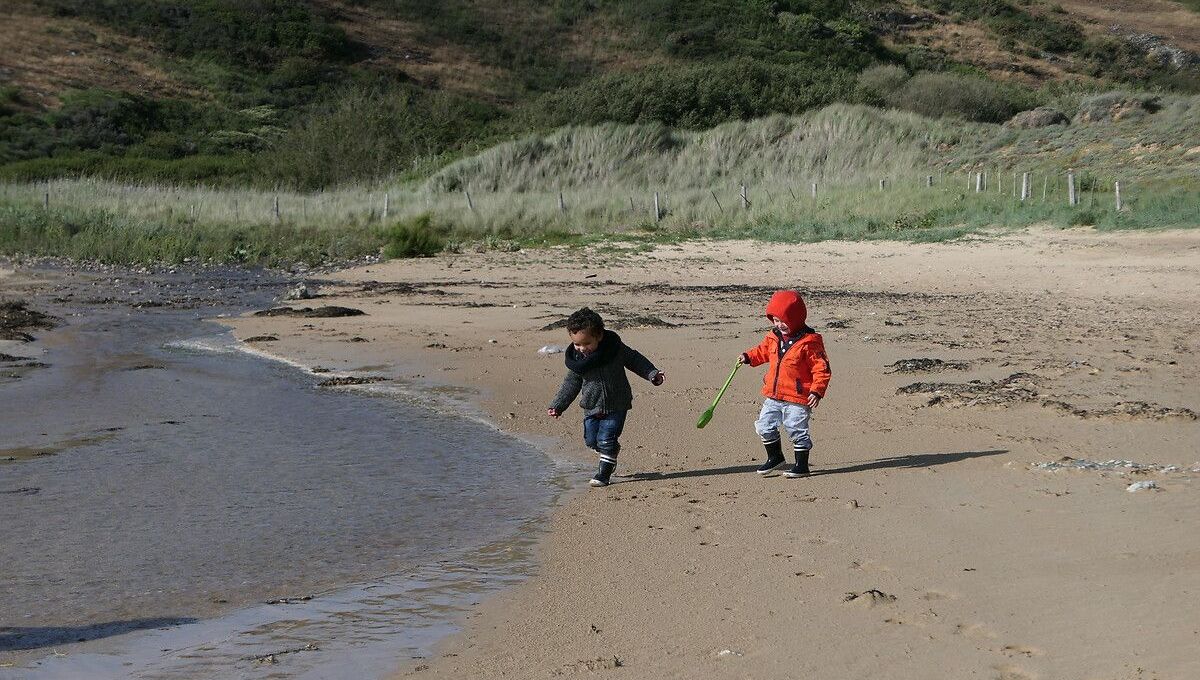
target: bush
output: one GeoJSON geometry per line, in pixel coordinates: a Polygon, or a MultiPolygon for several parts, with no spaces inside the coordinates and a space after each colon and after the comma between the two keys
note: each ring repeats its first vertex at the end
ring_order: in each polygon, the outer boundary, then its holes
{"type": "Polygon", "coordinates": [[[921,73],[914,76],[901,87],[886,98],[886,103],[890,106],[932,117],[955,117],[978,122],[1004,122],[1023,109],[1030,108],[1033,98],[1029,93],[1013,87],[978,78],[946,73],[921,73]]]}
{"type": "Polygon", "coordinates": [[[669,126],[694,129],[710,127],[732,120],[746,120],[775,113],[793,114],[851,98],[854,75],[848,71],[799,65],[784,65],[742,58],[733,62],[687,66],[663,66],[635,72],[605,75],[574,88],[544,95],[520,112],[519,118],[526,127],[547,128],[578,124],[659,122],[669,126]]]}
{"type": "Polygon", "coordinates": [[[433,226],[431,214],[426,213],[406,221],[398,222],[386,231],[385,257],[396,258],[429,257],[441,252],[446,246],[445,232],[433,226]]]}
{"type": "Polygon", "coordinates": [[[244,2],[225,0],[38,0],[40,4],[63,16],[80,16],[107,24],[117,30],[148,38],[172,54],[187,57],[199,57],[258,71],[268,71],[290,57],[347,62],[355,53],[355,47],[342,30],[309,3],[302,0],[248,0],[244,2]]]}
{"type": "Polygon", "coordinates": [[[374,87],[352,87],[311,113],[287,131],[271,151],[263,157],[265,174],[287,184],[302,188],[321,188],[359,179],[376,179],[404,173],[421,161],[456,148],[470,140],[482,137],[485,125],[500,114],[494,108],[456,96],[435,92],[429,93],[410,86],[400,85],[388,88],[374,87]]]}
{"type": "Polygon", "coordinates": [[[882,106],[891,95],[906,83],[909,78],[909,73],[899,66],[889,64],[875,66],[865,70],[858,75],[855,91],[858,102],[874,106],[882,106]]]}

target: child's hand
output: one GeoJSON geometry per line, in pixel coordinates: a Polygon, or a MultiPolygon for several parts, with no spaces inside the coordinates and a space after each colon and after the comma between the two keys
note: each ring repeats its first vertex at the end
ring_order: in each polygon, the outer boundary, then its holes
{"type": "Polygon", "coordinates": [[[747,357],[745,353],[738,355],[736,363],[739,364],[750,364],[747,357]]]}
{"type": "Polygon", "coordinates": [[[810,394],[807,400],[808,405],[810,409],[815,409],[819,404],[822,398],[822,397],[814,392],[810,394]]]}
{"type": "Polygon", "coordinates": [[[665,372],[659,371],[651,381],[653,386],[659,386],[663,384],[665,380],[665,372]]]}
{"type": "Polygon", "coordinates": [[[550,407],[547,411],[547,415],[554,418],[559,418],[561,414],[558,410],[550,407]]]}

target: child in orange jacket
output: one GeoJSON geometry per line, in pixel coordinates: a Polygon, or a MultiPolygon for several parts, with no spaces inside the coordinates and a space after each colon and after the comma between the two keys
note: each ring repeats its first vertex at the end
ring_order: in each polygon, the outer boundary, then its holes
{"type": "Polygon", "coordinates": [[[809,429],[810,414],[824,396],[831,376],[829,364],[821,335],[806,325],[807,310],[801,295],[794,291],[781,290],[774,293],[765,309],[767,317],[774,327],[759,345],[741,355],[738,362],[752,366],[769,364],[762,393],[766,397],[755,426],[766,450],[767,459],[756,471],[764,475],[785,463],[782,451],[780,424],[788,431],[797,463],[784,474],[790,479],[809,475],[809,456],[812,445],[809,429]]]}

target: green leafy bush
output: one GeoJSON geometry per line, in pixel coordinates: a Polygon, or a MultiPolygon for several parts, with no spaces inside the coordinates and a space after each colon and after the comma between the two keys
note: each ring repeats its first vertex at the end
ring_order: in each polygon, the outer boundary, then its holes
{"type": "Polygon", "coordinates": [[[62,16],[78,16],[101,22],[118,30],[149,38],[172,54],[188,57],[200,57],[259,71],[268,71],[290,57],[332,61],[346,61],[356,54],[356,49],[345,33],[317,8],[316,3],[296,0],[36,0],[42,5],[62,16]]]}
{"type": "Polygon", "coordinates": [[[1030,94],[1015,87],[996,83],[985,79],[948,73],[919,73],[911,78],[901,87],[885,98],[886,103],[890,106],[911,111],[931,117],[953,117],[982,122],[1003,122],[1018,112],[1031,107],[1034,102],[1030,94]]]}
{"type": "Polygon", "coordinates": [[[798,113],[850,98],[854,85],[854,75],[849,71],[799,65],[785,65],[740,58],[733,62],[687,66],[666,66],[603,76],[572,89],[546,94],[517,115],[528,127],[545,128],[573,124],[660,122],[666,125],[687,128],[711,127],[725,121],[750,119],[774,113],[798,113]]]}
{"type": "Polygon", "coordinates": [[[286,132],[269,153],[263,156],[264,174],[280,182],[302,188],[319,188],[359,179],[377,179],[405,172],[421,161],[441,154],[483,136],[486,124],[499,115],[495,108],[453,95],[423,92],[414,87],[402,85],[391,87],[352,87],[315,109],[286,132]]]}
{"type": "Polygon", "coordinates": [[[858,100],[862,103],[874,106],[883,106],[890,96],[902,87],[909,79],[909,73],[899,66],[887,64],[869,68],[860,73],[857,79],[855,91],[858,100]]]}

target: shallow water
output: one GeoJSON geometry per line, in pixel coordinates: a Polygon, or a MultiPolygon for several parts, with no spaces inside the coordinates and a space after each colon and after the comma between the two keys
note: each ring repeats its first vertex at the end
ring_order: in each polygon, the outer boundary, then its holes
{"type": "MultiPolygon", "coordinates": [[[[0,464],[0,603],[0,661],[45,670],[43,677],[138,677],[214,677],[275,675],[290,662],[317,674],[324,664],[344,664],[335,639],[358,649],[353,656],[377,664],[354,675],[362,678],[387,672],[397,650],[419,650],[465,601],[524,572],[529,526],[542,517],[557,490],[554,465],[535,448],[445,408],[358,391],[316,389],[317,377],[246,354],[220,326],[196,318],[219,311],[166,308],[139,310],[120,304],[88,305],[66,302],[50,309],[70,324],[40,335],[49,367],[0,386],[0,459],[13,458],[0,464]],[[264,600],[322,593],[321,597],[289,604],[261,605],[264,600]],[[265,661],[254,659],[292,645],[316,645],[265,661]],[[35,662],[51,650],[79,659],[76,667],[57,659],[35,662]],[[174,625],[168,633],[128,633],[174,625]],[[112,670],[96,659],[120,662],[112,670]]],[[[237,302],[267,304],[271,286],[237,296],[237,302]]],[[[32,677],[15,669],[0,669],[0,677],[32,677]]]]}

